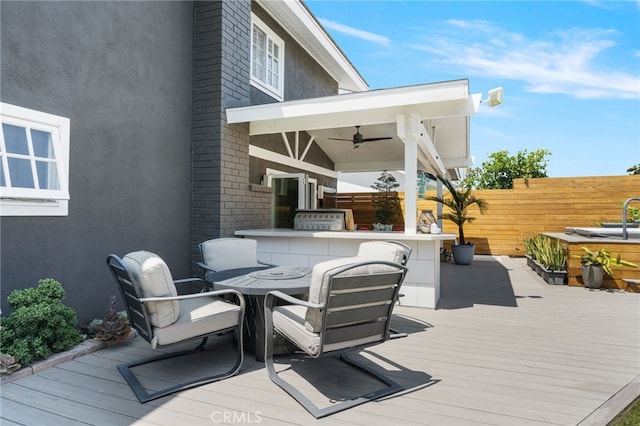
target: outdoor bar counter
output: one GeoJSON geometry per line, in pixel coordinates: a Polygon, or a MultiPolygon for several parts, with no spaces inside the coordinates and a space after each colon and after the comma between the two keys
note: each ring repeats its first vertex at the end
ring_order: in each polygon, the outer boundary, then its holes
{"type": "Polygon", "coordinates": [[[235,236],[255,239],[258,243],[258,257],[260,261],[281,266],[299,266],[310,267],[322,261],[343,257],[356,256],[360,243],[373,240],[396,240],[409,245],[413,250],[407,266],[409,270],[401,289],[403,296],[400,300],[401,305],[436,309],[440,294],[440,250],[441,240],[455,240],[456,234],[407,234],[403,232],[347,231],[305,231],[289,229],[255,229],[235,231],[235,236]]]}

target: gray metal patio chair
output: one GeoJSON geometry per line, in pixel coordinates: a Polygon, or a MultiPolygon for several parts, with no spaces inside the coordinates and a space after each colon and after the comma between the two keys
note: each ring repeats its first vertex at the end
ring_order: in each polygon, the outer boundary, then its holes
{"type": "Polygon", "coordinates": [[[377,371],[349,356],[349,352],[386,341],[389,337],[389,325],[399,289],[407,271],[406,267],[390,261],[372,260],[359,261],[353,258],[344,258],[318,263],[313,269],[308,302],[276,291],[268,293],[265,299],[265,365],[271,380],[287,392],[316,418],[322,417],[401,391],[401,386],[377,371]],[[274,342],[276,333],[280,334],[313,359],[327,354],[339,353],[342,360],[361,369],[385,384],[385,388],[320,408],[299,390],[280,377],[274,366],[274,342]],[[289,305],[276,305],[279,301],[289,303],[289,305]]]}
{"type": "Polygon", "coordinates": [[[180,391],[233,376],[240,370],[243,362],[243,324],[245,305],[244,297],[236,290],[223,290],[181,295],[177,293],[176,284],[187,284],[202,280],[197,278],[174,281],[167,265],[159,256],[147,251],[137,251],[128,254],[121,258],[113,254],[108,256],[106,262],[114,278],[122,296],[130,322],[140,336],[151,345],[153,349],[167,347],[193,340],[201,340],[200,344],[194,349],[177,351],[147,358],[118,365],[118,369],[140,402],[144,403],[180,391]],[[161,360],[195,353],[204,349],[209,336],[235,330],[237,356],[235,363],[228,371],[217,374],[192,380],[148,393],[130,368],[161,360]],[[237,304],[224,300],[220,296],[234,295],[237,304]]]}
{"type": "Polygon", "coordinates": [[[272,265],[259,261],[257,257],[257,241],[252,239],[244,238],[216,238],[205,241],[199,244],[199,249],[202,260],[196,264],[204,270],[207,281],[221,280],[233,277],[233,272],[226,274],[220,274],[226,271],[236,270],[239,276],[256,269],[272,267],[272,265]]]}
{"type": "MultiPolygon", "coordinates": [[[[393,240],[387,240],[383,241],[369,241],[361,243],[356,257],[363,259],[380,259],[399,263],[406,267],[412,252],[412,248],[408,245],[402,242],[393,240]]],[[[390,339],[408,337],[407,333],[391,329],[390,339]]],[[[399,293],[398,300],[404,295],[399,293]]]]}

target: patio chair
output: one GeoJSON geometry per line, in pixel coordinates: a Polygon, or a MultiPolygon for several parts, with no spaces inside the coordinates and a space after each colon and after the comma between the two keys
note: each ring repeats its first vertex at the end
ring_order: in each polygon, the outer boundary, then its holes
{"type": "Polygon", "coordinates": [[[243,362],[243,324],[245,305],[243,296],[235,290],[224,290],[178,295],[176,284],[187,284],[202,280],[197,278],[174,281],[167,265],[159,256],[147,251],[137,251],[128,254],[122,259],[113,254],[109,255],[106,261],[124,301],[129,320],[139,335],[155,349],[183,343],[192,340],[200,340],[200,344],[193,349],[176,351],[118,365],[118,369],[140,402],[144,403],[180,391],[230,377],[238,372],[243,362]],[[149,393],[144,388],[130,368],[166,359],[195,353],[203,350],[209,336],[235,330],[235,336],[237,355],[235,363],[228,371],[205,377],[191,380],[149,393]],[[223,300],[220,296],[234,295],[238,304],[223,300]]]}
{"type": "MultiPolygon", "coordinates": [[[[358,250],[357,257],[364,259],[381,259],[399,263],[406,267],[413,249],[403,242],[392,240],[387,241],[369,241],[361,243],[358,250]]],[[[392,328],[391,331],[390,339],[400,338],[409,336],[407,333],[398,331],[392,328]]],[[[398,300],[404,295],[399,293],[398,300]]]]}
{"type": "Polygon", "coordinates": [[[390,240],[388,241],[368,241],[360,244],[358,252],[356,256],[360,258],[370,259],[387,260],[406,266],[412,252],[411,247],[406,244],[399,241],[390,240]]]}
{"type": "Polygon", "coordinates": [[[242,238],[218,238],[211,239],[199,244],[199,248],[202,261],[196,263],[197,265],[204,269],[206,279],[210,282],[231,278],[235,275],[242,275],[256,269],[266,268],[275,266],[259,261],[257,257],[257,241],[252,239],[242,238]],[[230,271],[224,275],[223,271],[230,271]],[[236,270],[235,274],[232,270],[236,270]]]}
{"type": "Polygon", "coordinates": [[[269,292],[265,299],[265,363],[270,379],[288,393],[316,418],[322,417],[401,391],[401,386],[370,367],[349,356],[349,352],[384,342],[389,338],[389,325],[399,289],[407,271],[406,267],[394,262],[375,260],[359,261],[353,258],[342,258],[319,263],[313,267],[308,302],[277,291],[269,292]],[[274,341],[279,333],[313,359],[328,354],[339,353],[342,360],[361,369],[385,384],[384,388],[321,408],[317,406],[299,390],[283,379],[276,371],[274,364],[274,341]],[[277,305],[277,301],[284,301],[289,305],[277,305]]]}

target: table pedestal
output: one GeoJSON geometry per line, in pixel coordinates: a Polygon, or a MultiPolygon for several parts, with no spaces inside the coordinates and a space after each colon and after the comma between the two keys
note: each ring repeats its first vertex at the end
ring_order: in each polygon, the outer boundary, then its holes
{"type": "MultiPolygon", "coordinates": [[[[265,345],[265,320],[264,303],[265,295],[270,291],[277,290],[301,299],[305,300],[309,289],[311,268],[291,266],[293,267],[275,267],[267,269],[258,266],[252,270],[242,268],[235,271],[230,270],[208,275],[205,280],[216,289],[234,289],[243,294],[246,304],[245,308],[244,331],[243,335],[245,347],[254,352],[257,361],[264,361],[265,345]]],[[[278,337],[277,344],[275,349],[276,353],[288,353],[292,347],[283,337],[278,337]]]]}

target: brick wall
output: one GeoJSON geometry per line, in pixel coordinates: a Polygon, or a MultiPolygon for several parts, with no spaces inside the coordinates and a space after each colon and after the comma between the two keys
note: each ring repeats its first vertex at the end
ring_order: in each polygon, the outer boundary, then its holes
{"type": "Polygon", "coordinates": [[[264,226],[265,209],[269,208],[269,194],[249,192],[249,138],[247,124],[227,125],[224,110],[228,107],[248,105],[250,101],[250,19],[251,4],[249,0],[229,2],[194,2],[194,60],[192,120],[193,128],[192,148],[193,152],[191,209],[192,213],[191,236],[192,266],[199,258],[197,244],[208,239],[232,235],[236,229],[264,226]]]}

